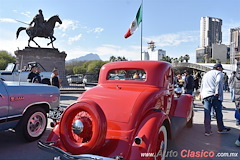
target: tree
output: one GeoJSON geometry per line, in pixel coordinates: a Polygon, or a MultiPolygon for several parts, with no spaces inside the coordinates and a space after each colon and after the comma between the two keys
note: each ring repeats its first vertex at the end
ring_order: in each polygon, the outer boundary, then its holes
{"type": "Polygon", "coordinates": [[[180,62],[182,63],[184,60],[183,56],[180,56],[179,59],[180,62]]]}
{"type": "Polygon", "coordinates": [[[175,63],[179,63],[179,59],[178,58],[174,58],[173,61],[175,63]]]}
{"type": "Polygon", "coordinates": [[[6,67],[8,63],[12,63],[16,62],[16,57],[12,56],[11,54],[6,51],[2,51],[4,50],[0,51],[0,70],[4,70],[6,67]]]}
{"type": "Polygon", "coordinates": [[[73,74],[79,74],[92,73],[96,73],[98,74],[100,70],[103,65],[109,62],[109,61],[93,60],[91,61],[85,61],[82,65],[74,66],[73,69],[73,74]]]}
{"type": "Polygon", "coordinates": [[[87,72],[90,73],[99,73],[100,70],[103,65],[107,63],[108,62],[102,61],[97,61],[99,60],[95,61],[89,61],[92,63],[89,63],[88,67],[87,65],[87,72]]]}
{"type": "Polygon", "coordinates": [[[187,53],[184,57],[184,59],[186,62],[187,64],[188,62],[190,58],[190,57],[187,53]]]}
{"type": "Polygon", "coordinates": [[[216,63],[216,60],[211,58],[209,59],[209,63],[216,63]]]}
{"type": "Polygon", "coordinates": [[[172,61],[170,57],[169,56],[165,56],[160,60],[165,61],[171,63],[172,63],[172,61]]]}
{"type": "Polygon", "coordinates": [[[73,74],[85,74],[87,70],[85,70],[87,69],[82,66],[76,66],[74,67],[73,68],[73,74]]]}
{"type": "Polygon", "coordinates": [[[118,56],[117,59],[115,56],[111,56],[109,61],[111,62],[120,61],[128,61],[124,56],[122,57],[118,56]]]}
{"type": "Polygon", "coordinates": [[[76,68],[80,67],[86,62],[84,61],[72,61],[74,62],[70,62],[66,63],[65,67],[66,73],[67,75],[71,75],[75,73],[74,72],[76,72],[77,71],[76,68]],[[74,67],[75,69],[75,71],[74,71],[74,67]]]}
{"type": "Polygon", "coordinates": [[[116,61],[116,57],[115,56],[111,56],[109,60],[111,62],[112,62],[116,61]]]}

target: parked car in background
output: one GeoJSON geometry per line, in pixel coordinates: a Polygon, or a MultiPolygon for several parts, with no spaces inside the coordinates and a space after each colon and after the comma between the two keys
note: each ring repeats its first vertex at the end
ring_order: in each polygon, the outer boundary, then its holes
{"type": "Polygon", "coordinates": [[[174,75],[172,65],[166,62],[154,61],[124,61],[105,64],[101,69],[98,84],[97,86],[84,92],[75,103],[71,104],[63,113],[61,118],[55,125],[46,142],[39,141],[39,146],[50,151],[56,151],[63,156],[74,159],[119,159],[130,160],[153,159],[164,159],[167,149],[167,144],[169,139],[173,139],[184,126],[192,127],[193,117],[193,99],[191,95],[182,95],[178,97],[174,96],[174,83],[173,79],[174,75]],[[152,153],[152,157],[148,157],[144,155],[152,153]]]}
{"type": "Polygon", "coordinates": [[[52,72],[47,72],[43,66],[40,63],[36,62],[29,62],[27,66],[25,66],[22,68],[20,68],[19,64],[15,63],[9,63],[5,70],[4,71],[0,71],[0,79],[4,81],[16,81],[27,82],[28,75],[30,72],[30,68],[33,66],[39,67],[41,70],[40,76],[43,84],[50,84],[50,80],[52,72]]]}
{"type": "Polygon", "coordinates": [[[51,108],[59,107],[59,98],[60,96],[59,89],[56,87],[40,84],[24,82],[16,82],[4,81],[0,80],[0,131],[6,130],[11,128],[16,130],[17,133],[22,136],[28,141],[33,141],[41,137],[46,129],[47,123],[47,114],[51,108]]]}
{"type": "Polygon", "coordinates": [[[79,83],[79,84],[83,83],[83,75],[79,74],[81,75],[69,75],[67,76],[67,80],[69,84],[74,83],[79,83]]]}
{"type": "Polygon", "coordinates": [[[83,78],[83,82],[84,84],[93,83],[98,83],[98,74],[85,74],[83,78]]]}

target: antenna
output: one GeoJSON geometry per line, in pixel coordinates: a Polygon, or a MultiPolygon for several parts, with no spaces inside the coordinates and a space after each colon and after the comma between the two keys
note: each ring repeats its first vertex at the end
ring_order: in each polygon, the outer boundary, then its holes
{"type": "MultiPolygon", "coordinates": [[[[22,67],[23,60],[23,56],[22,54],[21,60],[20,69],[23,68],[22,67]]],[[[20,87],[21,74],[20,73],[22,72],[21,69],[19,75],[19,85],[20,87]]]]}

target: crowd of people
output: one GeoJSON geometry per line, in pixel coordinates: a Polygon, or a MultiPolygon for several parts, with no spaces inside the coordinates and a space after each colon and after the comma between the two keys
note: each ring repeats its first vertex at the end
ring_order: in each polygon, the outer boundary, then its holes
{"type": "MultiPolygon", "coordinates": [[[[237,70],[232,72],[230,77],[223,71],[223,67],[220,63],[216,63],[213,68],[213,69],[202,75],[198,71],[193,71],[193,75],[190,71],[185,70],[183,74],[179,74],[175,76],[174,82],[177,86],[184,89],[184,93],[187,94],[193,95],[197,93],[201,93],[200,94],[204,109],[204,120],[205,136],[211,136],[213,133],[211,129],[211,118],[216,118],[218,131],[216,131],[220,134],[224,133],[228,133],[232,129],[225,126],[223,120],[222,108],[223,108],[222,101],[223,103],[223,92],[230,92],[231,97],[231,101],[234,102],[236,107],[235,112],[236,125],[239,126],[240,124],[240,62],[237,63],[237,70]]],[[[235,144],[240,147],[240,134],[238,138],[235,143],[235,144]]]]}
{"type": "MultiPolygon", "coordinates": [[[[40,68],[36,66],[31,66],[31,71],[28,75],[27,81],[30,83],[42,83],[42,80],[40,75],[41,71],[41,68],[40,68]]],[[[50,77],[49,76],[50,80],[50,84],[59,88],[60,88],[61,84],[61,81],[59,77],[58,70],[55,68],[54,68],[50,77]]]]}

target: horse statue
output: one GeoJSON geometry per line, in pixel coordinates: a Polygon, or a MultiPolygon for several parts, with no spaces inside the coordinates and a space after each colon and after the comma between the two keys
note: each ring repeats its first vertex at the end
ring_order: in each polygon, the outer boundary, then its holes
{"type": "Polygon", "coordinates": [[[26,32],[28,35],[29,36],[28,45],[30,48],[30,41],[33,41],[40,49],[40,47],[34,40],[35,37],[50,38],[51,41],[46,45],[48,45],[52,44],[52,48],[54,48],[53,43],[56,39],[53,35],[54,33],[54,29],[56,22],[62,24],[62,22],[58,15],[55,15],[48,19],[44,24],[44,28],[37,28],[36,26],[24,27],[19,27],[16,33],[16,38],[18,38],[19,34],[22,30],[26,30],[26,32]]]}

